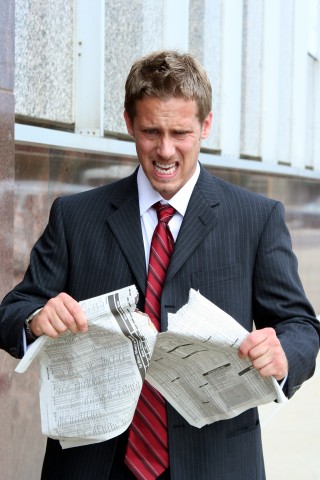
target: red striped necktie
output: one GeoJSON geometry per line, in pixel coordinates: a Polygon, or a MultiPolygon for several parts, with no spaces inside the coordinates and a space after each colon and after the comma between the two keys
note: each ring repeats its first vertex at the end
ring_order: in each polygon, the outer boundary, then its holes
{"type": "MultiPolygon", "coordinates": [[[[167,420],[165,403],[164,399],[146,380],[143,385],[135,414],[129,432],[129,436],[125,459],[125,463],[139,480],[154,480],[169,466],[168,447],[167,420]]],[[[174,244],[174,241],[168,223],[176,211],[169,205],[163,205],[159,202],[153,206],[157,211],[158,223],[153,234],[151,246],[145,300],[145,310],[159,331],[160,328],[161,294],[174,244]]]]}

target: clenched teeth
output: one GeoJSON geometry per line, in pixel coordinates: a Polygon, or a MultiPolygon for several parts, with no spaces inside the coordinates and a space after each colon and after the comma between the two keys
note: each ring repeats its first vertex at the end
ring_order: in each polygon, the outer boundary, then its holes
{"type": "Polygon", "coordinates": [[[176,162],[174,162],[170,164],[163,164],[159,162],[154,162],[154,165],[157,172],[162,174],[166,174],[170,175],[170,174],[174,173],[177,167],[176,162]]]}

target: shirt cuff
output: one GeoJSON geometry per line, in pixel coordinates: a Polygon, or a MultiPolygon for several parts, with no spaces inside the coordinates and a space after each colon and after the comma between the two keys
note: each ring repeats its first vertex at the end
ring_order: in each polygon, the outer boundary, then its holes
{"type": "Polygon", "coordinates": [[[282,380],[280,384],[280,387],[283,391],[283,389],[288,377],[288,373],[283,380],[282,380]]]}

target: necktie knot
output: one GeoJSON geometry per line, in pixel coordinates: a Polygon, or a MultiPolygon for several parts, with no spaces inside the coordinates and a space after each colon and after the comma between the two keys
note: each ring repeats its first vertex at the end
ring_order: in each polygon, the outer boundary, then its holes
{"type": "Polygon", "coordinates": [[[170,221],[174,214],[176,210],[171,206],[168,204],[162,204],[158,202],[152,206],[156,209],[158,217],[158,221],[166,224],[170,221]]]}

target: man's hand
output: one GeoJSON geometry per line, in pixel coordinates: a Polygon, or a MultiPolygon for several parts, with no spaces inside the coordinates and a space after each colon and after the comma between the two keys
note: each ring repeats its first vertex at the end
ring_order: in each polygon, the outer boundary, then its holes
{"type": "Polygon", "coordinates": [[[288,374],[288,362],[285,354],[273,328],[264,328],[266,329],[257,330],[249,334],[241,344],[239,348],[238,354],[240,358],[248,358],[263,377],[274,376],[276,380],[280,381],[288,374]]]}
{"type": "Polygon", "coordinates": [[[49,300],[45,306],[35,316],[31,321],[29,325],[33,333],[37,336],[45,334],[52,338],[56,338],[67,330],[69,330],[73,333],[82,332],[86,332],[88,329],[87,321],[85,317],[82,309],[78,302],[66,293],[60,293],[59,295],[49,300]]]}

